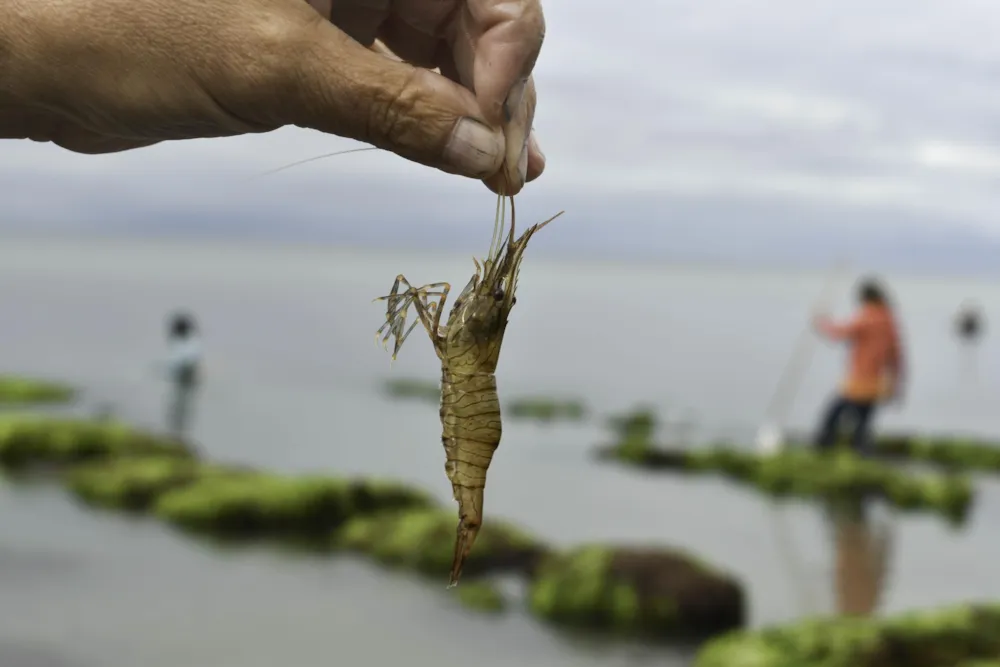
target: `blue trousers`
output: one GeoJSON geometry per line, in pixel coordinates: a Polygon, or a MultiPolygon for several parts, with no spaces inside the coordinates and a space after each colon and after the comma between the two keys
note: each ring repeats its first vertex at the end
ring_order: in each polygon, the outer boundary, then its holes
{"type": "Polygon", "coordinates": [[[829,405],[823,418],[815,440],[815,445],[821,449],[827,449],[836,444],[844,419],[850,418],[852,430],[850,441],[852,448],[859,454],[868,453],[870,444],[870,431],[872,419],[875,409],[875,401],[855,401],[838,395],[829,405]]]}

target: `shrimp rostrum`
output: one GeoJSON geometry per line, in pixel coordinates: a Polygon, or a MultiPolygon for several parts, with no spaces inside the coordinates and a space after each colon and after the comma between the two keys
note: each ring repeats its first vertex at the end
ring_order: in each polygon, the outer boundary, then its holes
{"type": "Polygon", "coordinates": [[[516,302],[515,294],[521,260],[528,242],[535,233],[561,214],[528,228],[521,236],[515,238],[514,198],[510,198],[511,218],[509,233],[504,237],[503,225],[507,198],[501,196],[498,200],[493,239],[489,252],[481,264],[474,258],[476,272],[454,302],[444,325],[441,319],[450,288],[448,283],[433,283],[415,288],[401,275],[397,277],[390,294],[375,300],[387,301],[387,319],[376,335],[387,348],[390,337],[394,339],[393,360],[409,334],[420,324],[427,331],[442,367],[440,415],[445,456],[445,470],[458,505],[459,518],[449,586],[457,585],[465,561],[475,541],[483,520],[483,502],[487,471],[502,435],[501,416],[495,374],[509,314],[516,302]],[[406,328],[406,318],[412,305],[418,318],[406,328]]]}

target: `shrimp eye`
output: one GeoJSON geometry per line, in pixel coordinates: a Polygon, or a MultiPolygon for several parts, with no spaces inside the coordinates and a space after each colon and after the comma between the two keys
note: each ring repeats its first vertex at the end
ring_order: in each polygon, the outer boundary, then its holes
{"type": "Polygon", "coordinates": [[[516,296],[513,296],[511,302],[511,306],[516,305],[517,299],[516,301],[516,296]]]}
{"type": "Polygon", "coordinates": [[[503,289],[499,287],[497,287],[493,294],[493,298],[497,301],[501,301],[505,298],[505,293],[503,289]]]}

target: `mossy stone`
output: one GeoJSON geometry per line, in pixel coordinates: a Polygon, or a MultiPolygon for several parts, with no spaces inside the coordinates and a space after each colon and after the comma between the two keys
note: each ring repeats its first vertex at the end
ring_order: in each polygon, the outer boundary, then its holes
{"type": "Polygon", "coordinates": [[[121,459],[78,466],[71,471],[67,480],[68,488],[81,500],[91,505],[134,511],[146,510],[164,493],[209,477],[245,474],[242,470],[203,463],[186,458],[153,456],[121,459]]]}
{"type": "Polygon", "coordinates": [[[640,435],[628,435],[621,439],[610,451],[613,457],[622,461],[638,464],[642,464],[648,460],[650,453],[653,449],[650,442],[640,435]]]}
{"type": "Polygon", "coordinates": [[[435,403],[440,401],[440,383],[436,381],[429,381],[411,378],[399,378],[390,380],[385,383],[385,393],[394,398],[407,399],[416,399],[435,403]]]}
{"type": "Polygon", "coordinates": [[[506,406],[505,415],[515,419],[529,419],[547,423],[558,420],[579,421],[586,417],[587,411],[583,403],[577,400],[557,400],[538,397],[523,397],[513,400],[506,406]]]}
{"type": "Polygon", "coordinates": [[[495,614],[504,611],[506,607],[506,600],[502,593],[494,582],[484,581],[467,581],[456,587],[454,592],[459,602],[465,607],[476,611],[495,614]]]}
{"type": "MultiPolygon", "coordinates": [[[[458,516],[454,511],[432,508],[381,513],[352,519],[335,533],[334,542],[340,548],[363,552],[386,564],[403,567],[435,576],[446,576],[451,570],[458,516]]],[[[503,571],[530,572],[545,552],[545,547],[531,535],[502,520],[487,517],[463,568],[463,577],[503,571]]]]}
{"type": "Polygon", "coordinates": [[[0,405],[50,404],[57,403],[65,403],[74,399],[76,393],[75,389],[67,385],[50,381],[34,379],[18,376],[0,375],[0,405]]]}
{"type": "Polygon", "coordinates": [[[878,461],[856,456],[848,449],[820,452],[804,447],[794,447],[776,454],[762,455],[753,451],[724,446],[682,450],[664,450],[636,437],[621,441],[617,446],[599,451],[599,457],[650,470],[667,470],[683,474],[718,473],[774,496],[794,496],[827,500],[840,499],[858,499],[871,496],[881,496],[902,510],[935,511],[956,524],[965,520],[973,499],[973,489],[967,477],[953,475],[916,474],[894,468],[878,461]]]}
{"type": "Polygon", "coordinates": [[[157,500],[154,509],[157,515],[183,528],[228,537],[249,537],[271,535],[283,535],[325,539],[329,532],[356,514],[409,507],[426,507],[434,501],[424,492],[393,483],[314,476],[293,477],[262,473],[250,473],[236,476],[215,476],[199,479],[193,483],[167,492],[157,500]]]}
{"type": "Polygon", "coordinates": [[[609,428],[618,436],[619,440],[630,440],[651,442],[658,427],[658,420],[654,411],[650,408],[641,407],[625,414],[613,416],[608,421],[609,428]]]}
{"type": "Polygon", "coordinates": [[[913,612],[886,619],[849,617],[805,620],[792,625],[753,632],[735,632],[710,642],[699,652],[695,667],[899,667],[949,667],[972,664],[977,660],[996,660],[1000,655],[1000,605],[960,605],[932,612],[913,612]]]}
{"type": "Polygon", "coordinates": [[[111,421],[93,421],[70,419],[54,419],[39,417],[10,416],[0,418],[0,465],[11,470],[39,465],[48,466],[68,465],[95,460],[131,456],[165,456],[192,457],[192,452],[184,444],[142,432],[120,423],[111,421]]]}
{"type": "Polygon", "coordinates": [[[544,561],[532,581],[529,599],[530,609],[536,616],[560,625],[656,639],[699,639],[741,627],[745,620],[745,602],[742,587],[733,579],[706,566],[682,553],[657,549],[615,548],[598,545],[587,545],[566,553],[554,554],[544,561]]]}
{"type": "Polygon", "coordinates": [[[931,464],[950,469],[996,472],[1000,471],[1000,443],[983,442],[964,436],[944,436],[940,437],[918,436],[911,436],[903,434],[891,434],[875,439],[875,454],[886,458],[906,460],[931,464]]]}

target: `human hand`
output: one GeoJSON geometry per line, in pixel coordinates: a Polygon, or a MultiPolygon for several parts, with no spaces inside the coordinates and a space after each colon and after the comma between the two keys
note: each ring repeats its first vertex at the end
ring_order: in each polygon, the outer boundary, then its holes
{"type": "Polygon", "coordinates": [[[545,29],[540,0],[395,0],[307,0],[314,8],[362,45],[371,45],[376,38],[401,59],[417,67],[438,68],[443,76],[474,92],[483,118],[490,126],[502,128],[505,142],[503,151],[504,169],[487,180],[487,185],[499,193],[508,181],[515,194],[525,183],[538,177],[544,169],[544,158],[531,131],[537,93],[531,74],[542,44],[545,29]]]}
{"type": "Polygon", "coordinates": [[[105,154],[172,140],[262,133],[292,124],[362,141],[443,171],[482,179],[496,192],[508,180],[512,195],[541,173],[545,160],[528,133],[534,116],[535,92],[530,74],[541,47],[545,27],[539,0],[395,0],[354,0],[6,0],[0,4],[0,137],[50,141],[75,152],[105,154]],[[367,47],[378,36],[406,63],[367,47]],[[425,68],[439,65],[442,75],[425,68]]]}
{"type": "Polygon", "coordinates": [[[904,390],[903,379],[889,376],[884,378],[881,390],[881,399],[883,403],[899,407],[903,404],[904,390]]]}
{"type": "Polygon", "coordinates": [[[821,331],[824,329],[825,325],[829,323],[830,319],[829,315],[822,313],[814,313],[811,318],[811,323],[814,329],[821,331]]]}

